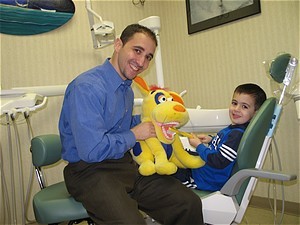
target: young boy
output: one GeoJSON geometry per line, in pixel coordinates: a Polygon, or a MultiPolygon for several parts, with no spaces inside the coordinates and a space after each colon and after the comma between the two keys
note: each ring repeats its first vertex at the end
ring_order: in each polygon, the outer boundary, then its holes
{"type": "Polygon", "coordinates": [[[193,134],[193,138],[189,138],[190,145],[196,148],[196,152],[206,163],[203,167],[195,169],[179,169],[175,176],[184,184],[188,187],[202,190],[213,191],[220,190],[229,178],[237,156],[237,151],[240,141],[245,130],[251,119],[266,99],[266,94],[258,85],[250,83],[240,85],[235,89],[229,109],[229,115],[232,124],[218,132],[216,136],[210,136],[202,134],[198,135],[193,134]]]}

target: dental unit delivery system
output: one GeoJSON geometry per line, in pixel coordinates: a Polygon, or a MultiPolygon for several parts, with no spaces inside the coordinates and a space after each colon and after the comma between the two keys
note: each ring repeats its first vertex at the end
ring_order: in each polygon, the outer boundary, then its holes
{"type": "MultiPolygon", "coordinates": [[[[47,101],[47,97],[44,97],[35,93],[24,93],[19,91],[13,90],[14,91],[9,90],[3,91],[1,89],[1,117],[5,115],[6,117],[6,123],[8,139],[9,168],[10,175],[11,201],[9,200],[7,188],[7,183],[4,171],[3,160],[2,155],[2,148],[0,148],[0,171],[2,175],[1,178],[2,187],[4,195],[4,203],[5,207],[8,212],[9,216],[10,224],[18,224],[17,218],[18,210],[19,206],[20,208],[22,224],[25,224],[25,216],[26,212],[25,207],[26,203],[25,203],[23,175],[21,155],[21,146],[17,123],[16,122],[18,114],[23,114],[28,126],[28,131],[32,131],[30,124],[29,117],[31,112],[35,111],[44,107],[47,101]],[[16,150],[14,155],[13,150],[12,143],[13,143],[11,125],[14,129],[15,139],[15,146],[16,150]],[[15,180],[19,179],[18,180],[18,189],[16,188],[15,180]],[[18,202],[16,196],[20,197],[18,202]],[[17,190],[20,191],[17,196],[17,190]],[[16,167],[17,171],[14,171],[16,167]],[[17,160],[17,163],[14,161],[17,160]]],[[[32,134],[28,136],[32,136],[32,134]]]]}

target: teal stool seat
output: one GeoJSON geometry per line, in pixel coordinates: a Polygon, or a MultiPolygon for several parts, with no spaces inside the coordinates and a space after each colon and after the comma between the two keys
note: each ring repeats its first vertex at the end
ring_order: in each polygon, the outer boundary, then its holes
{"type": "Polygon", "coordinates": [[[64,181],[47,186],[46,186],[40,169],[44,166],[50,165],[61,160],[61,144],[59,135],[53,134],[48,134],[35,137],[31,140],[32,163],[35,167],[37,176],[41,189],[41,190],[33,196],[33,208],[36,220],[40,224],[57,224],[63,222],[70,221],[69,225],[74,223],[77,224],[83,220],[87,220],[89,224],[93,224],[93,223],[82,204],[74,199],[68,192],[64,181]]]}
{"type": "Polygon", "coordinates": [[[33,199],[33,207],[36,219],[39,223],[46,224],[50,224],[59,222],[64,221],[75,220],[85,218],[89,216],[86,211],[80,202],[75,201],[70,195],[67,190],[64,181],[56,184],[51,185],[44,189],[43,189],[36,194],[33,199]]]}

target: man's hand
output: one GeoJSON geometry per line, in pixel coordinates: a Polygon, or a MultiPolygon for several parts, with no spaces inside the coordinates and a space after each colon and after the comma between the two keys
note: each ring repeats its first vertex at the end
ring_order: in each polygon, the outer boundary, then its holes
{"type": "Polygon", "coordinates": [[[152,137],[156,137],[156,134],[154,126],[152,123],[153,122],[143,122],[139,124],[131,129],[135,136],[137,141],[142,140],[148,139],[148,138],[152,137]]]}

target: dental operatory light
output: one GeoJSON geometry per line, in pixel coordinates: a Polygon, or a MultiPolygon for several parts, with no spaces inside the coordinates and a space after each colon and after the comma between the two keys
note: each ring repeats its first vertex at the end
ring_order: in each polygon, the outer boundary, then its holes
{"type": "Polygon", "coordinates": [[[288,53],[281,53],[274,59],[269,63],[264,62],[267,67],[267,74],[269,74],[271,78],[271,86],[273,93],[278,100],[280,105],[286,104],[293,98],[295,102],[299,121],[300,117],[300,108],[299,110],[300,91],[299,76],[296,76],[296,71],[298,64],[298,59],[288,53]]]}
{"type": "MultiPolygon", "coordinates": [[[[101,16],[96,13],[92,8],[91,4],[91,0],[85,0],[86,4],[86,8],[88,13],[88,17],[90,26],[93,43],[93,47],[96,49],[103,48],[114,43],[116,36],[113,22],[107,21],[103,21],[101,16]],[[98,18],[99,23],[94,23],[94,17],[98,18]]],[[[155,33],[157,41],[157,46],[155,56],[156,73],[157,77],[157,83],[160,87],[164,87],[163,69],[162,64],[162,60],[160,42],[159,33],[161,26],[160,21],[160,17],[156,16],[151,16],[141,20],[137,22],[140,23],[139,24],[146,27],[150,29],[155,33]]],[[[141,4],[144,4],[145,0],[139,0],[141,4]]]]}
{"type": "Polygon", "coordinates": [[[157,77],[157,85],[161,87],[164,87],[164,79],[162,62],[161,49],[161,47],[159,33],[161,27],[160,18],[159,16],[152,16],[148,17],[137,22],[141,25],[146,27],[150,29],[155,33],[157,41],[157,46],[155,56],[156,73],[157,77]]]}
{"type": "Polygon", "coordinates": [[[93,42],[93,46],[96,50],[97,49],[103,48],[109,45],[113,44],[116,37],[115,32],[114,23],[110,21],[105,21],[101,19],[103,18],[99,15],[92,9],[90,0],[86,0],[86,7],[88,14],[88,16],[90,27],[93,42]],[[94,18],[95,18],[95,17],[100,21],[96,23],[95,22],[94,18]]]}

